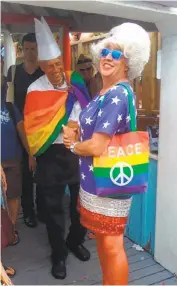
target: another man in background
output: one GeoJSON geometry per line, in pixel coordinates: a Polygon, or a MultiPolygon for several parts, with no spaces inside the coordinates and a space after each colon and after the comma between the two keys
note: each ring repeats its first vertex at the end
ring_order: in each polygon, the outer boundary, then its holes
{"type": "Polygon", "coordinates": [[[101,90],[102,86],[102,81],[100,73],[98,72],[93,64],[93,63],[92,59],[90,55],[82,54],[81,54],[78,59],[76,66],[76,70],[79,74],[80,73],[84,80],[91,98],[92,98],[101,90]]]}
{"type": "MultiPolygon", "coordinates": [[[[7,82],[12,82],[12,74],[15,73],[14,82],[14,103],[23,115],[27,91],[28,87],[35,81],[44,74],[39,67],[38,62],[37,47],[35,34],[31,33],[24,36],[22,42],[22,46],[24,57],[24,63],[20,64],[15,67],[13,66],[9,69],[7,78],[7,82]]],[[[24,149],[23,151],[23,162],[22,185],[22,204],[24,219],[25,224],[29,227],[36,227],[37,223],[34,210],[33,185],[33,173],[29,171],[28,160],[28,155],[24,149]]],[[[37,188],[37,207],[39,212],[39,216],[42,216],[40,210],[40,200],[38,196],[40,192],[39,188],[37,188]]]]}

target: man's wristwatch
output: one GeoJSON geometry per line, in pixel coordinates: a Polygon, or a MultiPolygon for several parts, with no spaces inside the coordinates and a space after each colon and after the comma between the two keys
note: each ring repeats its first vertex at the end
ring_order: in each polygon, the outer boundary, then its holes
{"type": "Polygon", "coordinates": [[[75,154],[74,150],[75,146],[80,142],[75,142],[71,144],[70,147],[70,151],[75,154]]]}

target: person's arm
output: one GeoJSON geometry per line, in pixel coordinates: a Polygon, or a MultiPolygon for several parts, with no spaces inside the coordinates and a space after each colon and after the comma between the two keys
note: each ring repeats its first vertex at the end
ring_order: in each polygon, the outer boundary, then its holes
{"type": "Polygon", "coordinates": [[[94,133],[91,139],[87,140],[83,142],[78,142],[77,141],[73,133],[73,138],[67,138],[70,136],[69,133],[70,132],[69,128],[66,126],[63,127],[64,131],[64,138],[63,136],[65,146],[69,149],[72,143],[73,143],[77,142],[74,149],[74,153],[81,156],[99,156],[104,152],[110,141],[110,136],[104,133],[94,133]]]}
{"type": "MultiPolygon", "coordinates": [[[[71,133],[74,131],[76,141],[77,140],[79,140],[80,134],[79,117],[82,110],[79,102],[77,101],[76,101],[73,106],[73,108],[68,120],[68,122],[66,126],[70,128],[71,133]]],[[[69,132],[69,129],[68,130],[69,132]]]]}
{"type": "Polygon", "coordinates": [[[22,144],[29,156],[32,156],[30,150],[27,139],[24,126],[24,121],[22,120],[18,122],[17,125],[17,130],[21,140],[22,144]]]}
{"type": "Polygon", "coordinates": [[[17,131],[21,140],[23,146],[27,153],[28,153],[29,157],[29,169],[33,171],[35,170],[36,165],[36,161],[34,157],[32,155],[30,151],[30,149],[28,143],[24,126],[24,122],[21,114],[18,109],[14,104],[13,106],[15,114],[16,124],[17,131]]]}
{"type": "Polygon", "coordinates": [[[78,128],[79,126],[79,117],[82,110],[79,102],[77,101],[76,101],[73,106],[72,111],[69,117],[68,121],[67,126],[71,128],[78,128]]]}
{"type": "Polygon", "coordinates": [[[1,175],[4,188],[4,191],[7,191],[7,186],[6,177],[3,169],[1,165],[1,175]]]}
{"type": "MultiPolygon", "coordinates": [[[[101,117],[98,117],[94,128],[94,133],[90,139],[83,142],[78,142],[74,147],[74,153],[83,156],[100,156],[106,149],[110,141],[113,136],[119,129],[119,133],[123,127],[124,130],[126,122],[126,117],[128,105],[128,99],[125,95],[122,87],[118,87],[112,91],[108,99],[105,100],[103,106],[101,107],[102,113],[101,117]]],[[[71,144],[76,142],[74,135],[69,132],[69,127],[63,127],[64,131],[64,143],[67,148],[70,148],[71,144]]]]}
{"type": "Polygon", "coordinates": [[[24,148],[25,148],[25,149],[29,156],[29,167],[31,171],[34,171],[36,167],[36,161],[34,157],[32,155],[30,151],[29,145],[27,139],[24,126],[24,121],[22,120],[17,123],[17,130],[19,135],[24,148]]]}

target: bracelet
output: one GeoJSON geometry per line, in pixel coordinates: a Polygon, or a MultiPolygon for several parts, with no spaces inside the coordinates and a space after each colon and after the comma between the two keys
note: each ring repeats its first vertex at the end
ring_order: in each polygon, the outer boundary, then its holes
{"type": "Polygon", "coordinates": [[[75,142],[71,144],[70,147],[70,151],[75,154],[74,150],[75,146],[80,142],[75,142]]]}

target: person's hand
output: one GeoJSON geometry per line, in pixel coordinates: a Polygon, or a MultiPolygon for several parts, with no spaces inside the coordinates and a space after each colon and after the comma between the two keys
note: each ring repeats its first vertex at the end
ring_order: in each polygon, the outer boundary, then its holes
{"type": "Polygon", "coordinates": [[[7,191],[7,186],[6,177],[3,169],[1,165],[1,173],[2,181],[4,189],[4,191],[7,191]]]}
{"type": "Polygon", "coordinates": [[[36,160],[33,156],[29,156],[29,170],[34,172],[36,168],[36,160]]]}
{"type": "Polygon", "coordinates": [[[67,127],[69,126],[63,126],[63,142],[65,146],[65,147],[69,149],[72,143],[76,142],[77,140],[77,136],[78,138],[77,132],[72,128],[67,127]]]}
{"type": "Polygon", "coordinates": [[[80,127],[77,121],[71,120],[67,123],[67,125],[66,126],[70,128],[74,131],[75,131],[76,135],[75,134],[76,138],[76,141],[78,141],[80,136],[80,127]]]}
{"type": "Polygon", "coordinates": [[[79,129],[79,125],[77,121],[71,120],[67,123],[67,125],[66,126],[70,128],[73,128],[75,132],[76,131],[79,129]]]}

